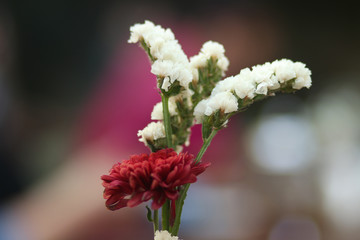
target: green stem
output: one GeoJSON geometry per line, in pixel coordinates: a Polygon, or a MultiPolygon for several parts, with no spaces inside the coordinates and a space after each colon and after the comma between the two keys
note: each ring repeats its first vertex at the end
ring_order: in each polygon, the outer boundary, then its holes
{"type": "Polygon", "coordinates": [[[183,207],[185,199],[187,195],[187,192],[190,186],[190,184],[186,184],[182,190],[180,192],[180,196],[178,200],[176,202],[176,214],[173,227],[172,228],[172,235],[177,236],[180,227],[181,217],[183,207]]]}
{"type": "Polygon", "coordinates": [[[169,225],[170,219],[170,202],[168,198],[162,207],[162,230],[169,230],[169,229],[170,223],[169,225]]]}
{"type": "Polygon", "coordinates": [[[159,231],[159,217],[158,210],[154,210],[153,222],[154,228],[154,234],[158,229],[159,231]]]}
{"type": "MultiPolygon", "coordinates": [[[[174,224],[172,228],[172,235],[177,236],[180,227],[181,217],[183,207],[187,194],[187,192],[190,186],[190,184],[186,184],[182,190],[181,190],[179,199],[176,202],[176,214],[174,224]]],[[[220,129],[213,129],[213,130],[208,138],[204,141],[202,146],[195,160],[196,165],[199,161],[200,161],[210,144],[212,140],[216,134],[219,130],[220,129]]]]}
{"type": "Polygon", "coordinates": [[[173,148],[172,139],[172,130],[171,126],[170,115],[169,111],[168,104],[169,97],[164,94],[162,94],[162,98],[163,114],[164,123],[166,139],[168,148],[173,148]]]}
{"type": "MultiPolygon", "coordinates": [[[[170,115],[168,106],[168,102],[169,98],[166,94],[162,93],[161,98],[162,96],[163,115],[165,131],[166,139],[168,148],[173,148],[172,137],[172,130],[171,126],[170,115]]],[[[162,230],[169,230],[170,220],[170,200],[169,202],[168,198],[162,207],[162,230]]]]}
{"type": "Polygon", "coordinates": [[[220,129],[213,129],[211,133],[208,138],[204,141],[202,146],[195,160],[195,163],[197,163],[201,160],[203,156],[210,144],[212,140],[216,134],[219,130],[220,129]]]}

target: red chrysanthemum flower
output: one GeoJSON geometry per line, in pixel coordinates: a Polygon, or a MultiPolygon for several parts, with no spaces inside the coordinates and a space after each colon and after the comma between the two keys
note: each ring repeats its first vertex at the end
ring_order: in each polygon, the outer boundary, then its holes
{"type": "Polygon", "coordinates": [[[116,210],[126,206],[130,207],[134,207],[153,198],[152,209],[159,209],[165,202],[167,198],[174,201],[179,197],[179,186],[189,183],[193,183],[197,180],[196,176],[202,173],[210,164],[199,163],[195,164],[193,155],[185,153],[177,154],[173,149],[163,149],[149,155],[147,154],[133,155],[128,159],[114,165],[110,171],[109,175],[104,175],[100,178],[103,180],[104,192],[104,198],[107,199],[106,204],[107,208],[111,210],[116,210]]]}

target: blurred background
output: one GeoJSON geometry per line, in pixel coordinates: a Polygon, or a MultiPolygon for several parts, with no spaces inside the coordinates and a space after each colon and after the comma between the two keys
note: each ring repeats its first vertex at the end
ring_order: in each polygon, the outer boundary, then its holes
{"type": "MultiPolygon", "coordinates": [[[[149,122],[153,105],[160,100],[146,55],[139,46],[127,44],[130,26],[148,19],[167,28],[171,28],[188,56],[196,55],[205,41],[214,40],[223,44],[230,62],[228,76],[236,74],[243,68],[281,58],[304,62],[312,71],[313,85],[310,90],[302,90],[294,94],[281,94],[252,105],[247,111],[232,118],[228,127],[218,134],[203,160],[213,164],[190,189],[184,209],[180,238],[188,240],[358,240],[360,233],[360,40],[358,10],[348,2],[322,4],[282,1],[122,1],[13,0],[0,1],[0,240],[79,240],[152,239],[152,225],[146,221],[145,206],[111,212],[105,209],[100,178],[116,162],[125,159],[130,155],[148,151],[137,139],[136,133],[149,122]]],[[[200,145],[200,128],[194,127],[189,151],[195,154],[200,145]]]]}

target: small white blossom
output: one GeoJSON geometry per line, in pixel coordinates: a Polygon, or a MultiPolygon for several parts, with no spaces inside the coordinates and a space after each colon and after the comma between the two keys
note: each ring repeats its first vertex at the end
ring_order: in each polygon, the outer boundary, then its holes
{"type": "Polygon", "coordinates": [[[205,115],[205,111],[207,107],[207,102],[209,101],[206,99],[201,100],[197,105],[196,105],[194,109],[194,113],[193,113],[197,123],[202,123],[203,121],[203,119],[205,115]]]}
{"type": "Polygon", "coordinates": [[[238,97],[242,99],[246,97],[252,99],[258,94],[267,95],[269,90],[276,90],[280,88],[280,83],[284,83],[290,80],[294,80],[292,87],[295,89],[300,89],[304,87],[310,88],[311,84],[311,71],[305,67],[305,64],[298,62],[292,62],[291,60],[283,59],[281,60],[277,60],[272,63],[267,63],[260,65],[253,66],[251,70],[248,68],[242,69],[238,75],[229,77],[217,83],[217,84],[212,91],[211,95],[215,95],[221,92],[235,92],[238,97]]]}
{"type": "Polygon", "coordinates": [[[207,57],[204,54],[200,53],[199,54],[194,56],[190,58],[190,65],[194,80],[197,81],[199,77],[198,74],[198,69],[206,66],[207,57]]]}
{"type": "MultiPolygon", "coordinates": [[[[217,65],[218,65],[220,69],[224,72],[227,71],[228,69],[229,63],[230,63],[227,57],[224,56],[224,57],[218,59],[217,65]]],[[[224,74],[223,72],[223,76],[224,76],[224,74]]]]}
{"type": "MultiPolygon", "coordinates": [[[[151,119],[154,120],[163,120],[163,109],[162,102],[160,102],[155,105],[151,114],[151,119]]],[[[177,106],[176,105],[176,98],[174,97],[170,97],[168,103],[169,110],[170,116],[174,116],[178,114],[176,110],[177,106]]]]}
{"type": "Polygon", "coordinates": [[[235,89],[234,89],[237,96],[242,99],[247,97],[248,98],[252,99],[255,95],[255,81],[253,77],[253,75],[250,69],[248,68],[244,68],[246,69],[242,69],[239,74],[235,76],[237,80],[235,85],[235,89]]]}
{"type": "Polygon", "coordinates": [[[311,84],[312,84],[311,77],[311,72],[308,68],[307,69],[305,64],[300,62],[294,62],[290,60],[286,59],[280,59],[282,60],[277,60],[272,63],[272,66],[279,83],[283,83],[290,80],[295,79],[295,80],[292,87],[297,90],[303,88],[303,87],[310,88],[311,84]]]}
{"type": "Polygon", "coordinates": [[[213,96],[219,93],[224,92],[230,92],[234,90],[235,90],[235,86],[237,82],[237,74],[236,76],[232,76],[228,77],[223,80],[219,81],[215,86],[211,93],[212,97],[213,96]]]}
{"type": "Polygon", "coordinates": [[[294,70],[294,62],[290,61],[292,60],[284,59],[280,59],[282,60],[274,60],[276,61],[272,62],[272,66],[274,70],[274,72],[279,82],[279,83],[283,83],[296,77],[296,73],[294,70]]]}
{"type": "Polygon", "coordinates": [[[294,67],[294,69],[296,73],[297,78],[296,78],[294,83],[293,86],[294,89],[300,89],[304,87],[309,88],[310,88],[312,83],[311,78],[311,71],[307,68],[306,68],[305,64],[304,64],[300,62],[295,62],[294,67]]]}
{"type": "Polygon", "coordinates": [[[152,54],[156,59],[163,60],[170,60],[176,62],[189,64],[189,62],[187,56],[186,56],[177,40],[173,40],[169,41],[164,41],[160,48],[155,49],[150,46],[150,49],[152,54]]]}
{"type": "Polygon", "coordinates": [[[227,58],[224,54],[225,53],[225,49],[222,44],[212,41],[207,41],[207,42],[203,44],[201,51],[206,57],[208,59],[212,57],[212,58],[216,58],[218,61],[217,65],[223,72],[227,71],[229,63],[229,61],[227,58]]]}
{"type": "Polygon", "coordinates": [[[268,87],[267,83],[263,82],[259,84],[256,88],[256,89],[255,93],[258,94],[266,95],[268,93],[268,89],[269,85],[268,87]]]}
{"type": "Polygon", "coordinates": [[[174,35],[170,29],[164,29],[160,26],[146,20],[144,24],[135,24],[130,28],[131,34],[128,43],[134,43],[143,40],[150,49],[150,53],[153,58],[153,62],[151,70],[152,73],[163,78],[163,83],[161,87],[163,90],[168,91],[171,85],[177,80],[183,88],[188,88],[189,83],[192,81],[193,77],[192,70],[188,59],[177,40],[175,39],[174,35]]]}
{"type": "Polygon", "coordinates": [[[280,85],[277,78],[276,77],[274,72],[273,65],[268,62],[262,65],[257,65],[253,67],[252,68],[252,77],[253,79],[258,85],[256,89],[256,93],[258,94],[262,94],[266,95],[268,90],[273,90],[277,89],[281,86],[280,85]]]}
{"type": "Polygon", "coordinates": [[[206,66],[207,60],[211,58],[216,59],[217,61],[217,65],[222,71],[222,73],[223,77],[228,68],[229,64],[229,60],[227,58],[224,54],[225,50],[222,44],[213,41],[209,41],[205,43],[204,43],[201,49],[199,54],[194,56],[190,58],[190,64],[192,71],[194,79],[194,80],[198,80],[198,69],[206,66]]]}
{"type": "Polygon", "coordinates": [[[208,57],[213,57],[219,59],[223,57],[225,52],[223,45],[213,41],[208,41],[203,44],[201,51],[203,53],[208,57]]]}
{"type": "Polygon", "coordinates": [[[216,112],[217,110],[221,110],[225,113],[229,113],[234,112],[238,110],[238,102],[236,97],[230,92],[221,92],[217,94],[212,96],[211,96],[207,99],[200,101],[197,105],[194,110],[194,115],[197,122],[200,123],[202,122],[205,115],[209,116],[216,112]]]}
{"type": "Polygon", "coordinates": [[[206,66],[206,62],[208,58],[206,55],[200,52],[199,54],[191,57],[190,59],[190,63],[191,67],[195,68],[199,68],[204,67],[206,66]]]}
{"type": "Polygon", "coordinates": [[[163,111],[162,102],[160,102],[156,104],[155,105],[151,114],[151,120],[163,120],[163,111]]]}
{"type": "Polygon", "coordinates": [[[174,65],[175,65],[173,61],[169,60],[158,60],[153,63],[151,69],[151,73],[152,73],[161,77],[165,77],[168,76],[173,75],[173,73],[174,65]]]}
{"type": "Polygon", "coordinates": [[[151,21],[146,20],[144,24],[136,24],[130,27],[130,33],[131,31],[130,39],[127,41],[130,43],[135,43],[139,41],[143,38],[143,35],[145,35],[153,30],[155,26],[151,21]]]}
{"type": "Polygon", "coordinates": [[[224,92],[217,94],[214,96],[209,98],[209,100],[206,111],[205,110],[205,115],[209,116],[213,113],[218,110],[222,110],[225,113],[229,113],[234,112],[238,110],[238,103],[237,99],[232,93],[228,92],[224,92]]]}
{"type": "Polygon", "coordinates": [[[172,85],[170,84],[174,81],[171,81],[170,77],[166,76],[163,80],[163,82],[161,86],[161,89],[165,89],[163,90],[168,91],[170,86],[172,85]]]}
{"type": "Polygon", "coordinates": [[[217,83],[213,90],[211,94],[212,96],[217,94],[221,92],[231,92],[235,91],[236,95],[240,98],[242,99],[246,97],[252,99],[255,95],[256,88],[256,84],[254,80],[252,72],[249,68],[245,68],[237,75],[228,77],[221,81],[217,83]]]}
{"type": "Polygon", "coordinates": [[[154,240],[176,240],[180,239],[176,236],[171,236],[171,234],[167,231],[165,230],[161,231],[157,230],[155,233],[154,240]]]}
{"type": "Polygon", "coordinates": [[[138,134],[139,140],[140,142],[147,143],[147,141],[153,141],[161,138],[165,138],[165,130],[163,122],[159,121],[160,122],[152,122],[147,125],[143,130],[139,130],[137,136],[138,134]]]}

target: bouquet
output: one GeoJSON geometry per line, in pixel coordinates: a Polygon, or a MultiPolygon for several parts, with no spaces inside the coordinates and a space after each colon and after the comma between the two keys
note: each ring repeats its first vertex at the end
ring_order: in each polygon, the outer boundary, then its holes
{"type": "Polygon", "coordinates": [[[101,177],[104,190],[103,196],[106,200],[106,207],[111,210],[117,210],[126,207],[134,207],[144,202],[152,201],[150,205],[146,207],[148,220],[154,224],[154,240],[177,240],[181,221],[182,210],[189,186],[197,181],[197,177],[209,167],[211,163],[205,163],[202,158],[212,140],[219,131],[227,126],[231,117],[236,114],[244,111],[254,102],[273,96],[278,92],[292,93],[297,90],[311,87],[311,71],[302,63],[283,59],[243,69],[237,75],[224,78],[229,65],[229,59],[224,55],[225,49],[221,44],[213,41],[204,43],[198,55],[192,56],[189,60],[170,29],[165,29],[146,20],[143,24],[136,24],[130,27],[131,36],[128,43],[139,43],[149,57],[151,64],[151,71],[156,77],[156,83],[162,101],[156,104],[151,114],[152,122],[138,132],[139,141],[144,143],[150,150],[150,154],[144,153],[130,156],[129,159],[117,163],[110,169],[109,174],[101,177]],[[203,144],[196,156],[186,152],[182,152],[183,146],[188,146],[191,129],[194,124],[201,124],[203,144]]]}

